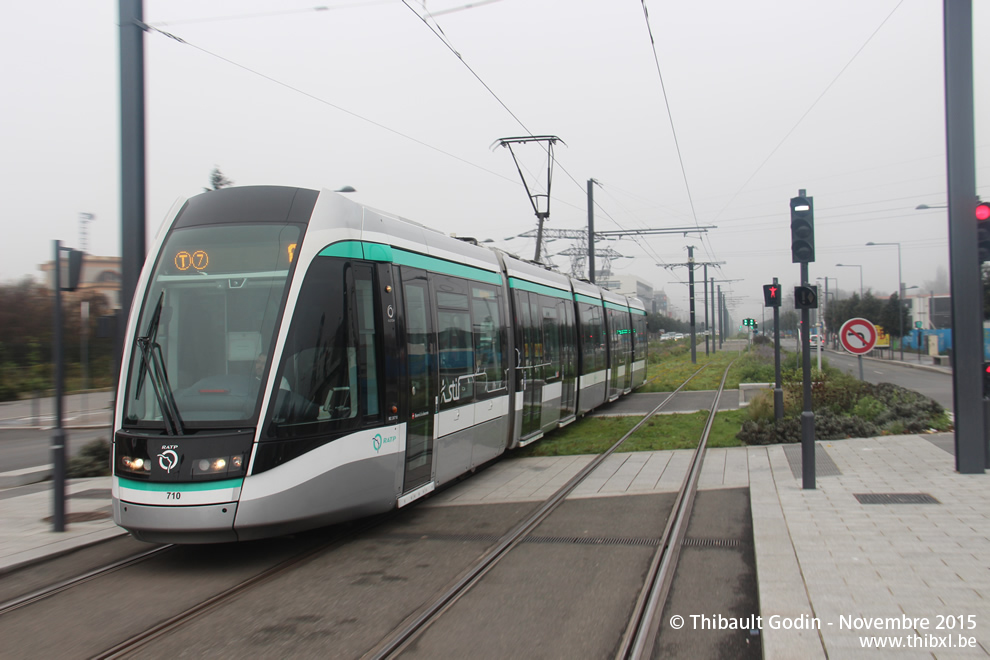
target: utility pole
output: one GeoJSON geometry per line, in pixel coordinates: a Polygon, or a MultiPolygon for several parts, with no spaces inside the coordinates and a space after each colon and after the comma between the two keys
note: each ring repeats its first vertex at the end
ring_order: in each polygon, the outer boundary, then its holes
{"type": "Polygon", "coordinates": [[[721,290],[721,284],[718,287],[719,315],[719,349],[721,350],[723,346],[725,331],[724,303],[721,290]]]}
{"type": "Polygon", "coordinates": [[[144,39],[143,0],[118,0],[119,6],[120,97],[121,119],[121,268],[120,313],[118,318],[116,355],[122,354],[122,340],[136,285],[146,254],[145,220],[146,208],[144,79],[144,39]]]}
{"type": "Polygon", "coordinates": [[[711,278],[710,282],[711,288],[711,301],[712,323],[713,327],[712,340],[712,352],[715,352],[716,323],[715,308],[715,279],[711,278]]]}
{"type": "MultiPolygon", "coordinates": [[[[688,254],[688,260],[686,263],[670,264],[663,264],[662,266],[669,269],[676,267],[687,267],[689,271],[689,321],[691,329],[691,353],[692,363],[696,365],[696,323],[695,302],[694,279],[694,270],[696,266],[701,265],[705,266],[706,279],[702,280],[706,290],[705,294],[706,298],[705,305],[706,323],[707,325],[707,266],[714,266],[723,264],[726,262],[695,262],[693,254],[694,246],[687,246],[688,254]]],[[[706,355],[707,353],[707,342],[706,344],[706,355]]]]}
{"type": "Polygon", "coordinates": [[[953,382],[956,470],[965,474],[983,474],[987,466],[988,452],[982,397],[983,334],[982,329],[982,298],[978,244],[978,231],[974,218],[976,199],[973,42],[972,0],[943,0],[945,92],[946,112],[948,218],[953,346],[953,382]]]}
{"type": "Polygon", "coordinates": [[[696,364],[696,330],[694,282],[694,267],[693,246],[688,246],[688,261],[687,265],[689,270],[689,308],[690,340],[691,358],[692,364],[696,364]]]}
{"type": "Polygon", "coordinates": [[[704,278],[703,276],[704,300],[704,307],[705,321],[704,326],[706,350],[706,357],[709,357],[709,346],[708,327],[709,323],[708,310],[708,265],[704,263],[703,270],[704,278]]]}
{"type": "Polygon", "coordinates": [[[593,187],[596,181],[592,178],[587,181],[588,211],[588,233],[587,237],[588,243],[588,268],[589,282],[595,284],[595,248],[594,215],[593,187]]]}

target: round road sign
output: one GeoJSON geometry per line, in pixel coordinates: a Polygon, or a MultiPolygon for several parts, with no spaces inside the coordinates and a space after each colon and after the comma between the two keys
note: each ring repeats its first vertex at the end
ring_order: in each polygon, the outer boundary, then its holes
{"type": "Polygon", "coordinates": [[[848,352],[857,355],[862,355],[871,351],[875,346],[877,339],[877,330],[871,322],[862,318],[854,318],[845,322],[840,329],[839,338],[842,345],[848,352]]]}

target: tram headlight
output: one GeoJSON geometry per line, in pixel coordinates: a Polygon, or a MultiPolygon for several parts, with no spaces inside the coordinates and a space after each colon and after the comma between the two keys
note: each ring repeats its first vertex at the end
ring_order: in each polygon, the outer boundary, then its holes
{"type": "Polygon", "coordinates": [[[122,471],[143,475],[149,474],[151,469],[151,464],[148,458],[125,456],[120,456],[120,467],[122,471]]]}
{"type": "Polygon", "coordinates": [[[236,476],[242,472],[243,464],[243,455],[239,455],[220,457],[197,459],[192,463],[192,473],[194,477],[216,477],[229,475],[236,476]]]}

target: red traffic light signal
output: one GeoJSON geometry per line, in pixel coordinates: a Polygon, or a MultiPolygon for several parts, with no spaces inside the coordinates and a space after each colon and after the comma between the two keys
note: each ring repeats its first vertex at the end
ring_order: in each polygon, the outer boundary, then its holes
{"type": "Polygon", "coordinates": [[[977,226],[978,232],[978,245],[979,259],[981,264],[990,260],[990,204],[983,202],[979,202],[976,207],[975,212],[975,216],[978,222],[977,226]]]}
{"type": "Polygon", "coordinates": [[[779,307],[781,304],[781,290],[779,284],[771,284],[767,285],[763,285],[764,298],[766,307],[779,307]]]}

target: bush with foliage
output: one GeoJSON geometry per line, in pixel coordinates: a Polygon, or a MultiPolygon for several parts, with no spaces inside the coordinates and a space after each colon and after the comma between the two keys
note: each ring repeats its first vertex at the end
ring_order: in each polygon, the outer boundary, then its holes
{"type": "Polygon", "coordinates": [[[110,476],[110,444],[105,438],[99,438],[83,446],[78,456],[71,458],[68,463],[67,474],[68,478],[80,478],[104,476],[110,476]]]}
{"type": "MultiPolygon", "coordinates": [[[[949,430],[952,426],[942,406],[921,394],[890,383],[871,384],[832,368],[824,361],[822,371],[812,370],[812,409],[815,415],[815,437],[822,440],[924,432],[930,430],[949,430]]],[[[774,420],[773,392],[762,392],[750,403],[749,420],[744,423],[737,437],[742,443],[759,445],[801,441],[800,415],[803,410],[803,381],[796,354],[789,354],[783,365],[784,417],[779,423],[774,420]]],[[[766,382],[758,364],[762,359],[772,371],[772,352],[768,358],[756,350],[744,357],[755,364],[751,367],[745,362],[746,373],[756,376],[751,380],[743,378],[741,382],[766,382]]]]}

